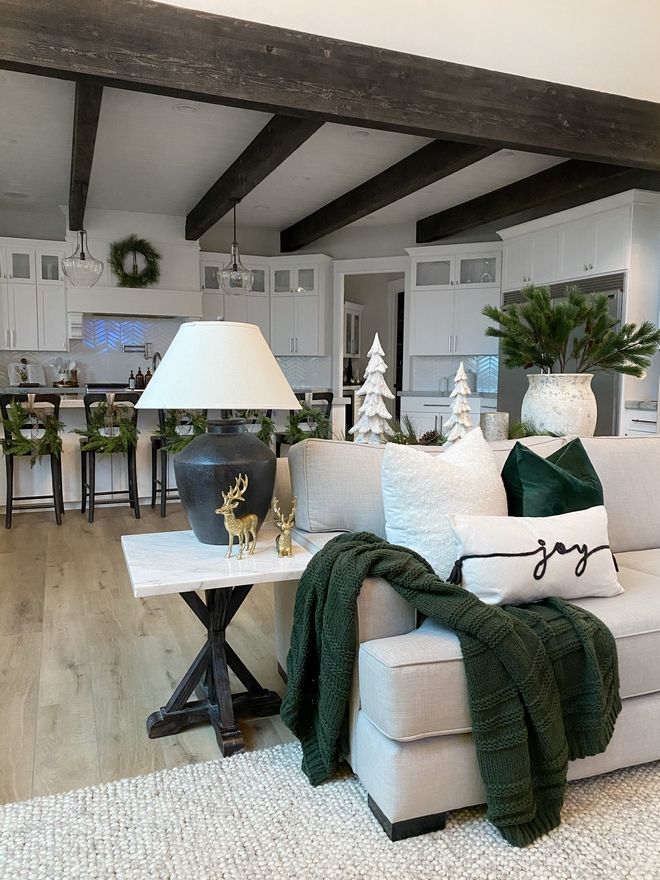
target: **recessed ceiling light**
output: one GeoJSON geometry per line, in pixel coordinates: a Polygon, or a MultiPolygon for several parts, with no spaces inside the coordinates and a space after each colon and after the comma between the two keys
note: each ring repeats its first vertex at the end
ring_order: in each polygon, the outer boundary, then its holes
{"type": "Polygon", "coordinates": [[[265,204],[259,204],[255,206],[255,210],[258,211],[262,212],[266,212],[270,210],[270,206],[265,204]]]}
{"type": "Polygon", "coordinates": [[[357,129],[350,132],[351,137],[360,139],[364,138],[368,138],[370,136],[370,132],[361,129],[357,129]]]}
{"type": "Polygon", "coordinates": [[[428,195],[430,195],[429,196],[434,194],[434,192],[432,189],[428,189],[423,191],[423,194],[428,195]]]}
{"type": "Polygon", "coordinates": [[[515,156],[515,151],[510,149],[505,149],[501,151],[501,154],[508,157],[515,156]]]}
{"type": "Polygon", "coordinates": [[[294,175],[291,179],[295,182],[307,182],[311,180],[311,176],[301,175],[294,175]]]}
{"type": "Polygon", "coordinates": [[[199,108],[195,105],[183,103],[179,103],[174,105],[174,109],[178,112],[191,114],[199,112],[199,108]]]}
{"type": "Polygon", "coordinates": [[[3,197],[8,199],[17,200],[23,200],[29,198],[28,194],[24,192],[16,190],[7,190],[2,193],[3,197]]]}

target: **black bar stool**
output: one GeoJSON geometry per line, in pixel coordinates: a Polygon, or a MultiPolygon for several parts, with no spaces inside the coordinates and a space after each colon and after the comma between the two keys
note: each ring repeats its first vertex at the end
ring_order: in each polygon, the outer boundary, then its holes
{"type": "MultiPolygon", "coordinates": [[[[1,394],[0,399],[0,411],[2,415],[4,431],[3,445],[6,471],[6,504],[5,525],[7,529],[11,528],[14,502],[48,500],[52,499],[56,523],[61,525],[64,508],[63,499],[61,454],[49,453],[53,495],[25,496],[14,496],[14,459],[20,457],[24,458],[31,455],[30,451],[20,452],[16,450],[16,439],[6,423],[9,418],[9,407],[12,402],[22,405],[28,402],[28,394],[1,394]]],[[[28,429],[36,428],[42,431],[45,427],[45,421],[40,420],[40,416],[50,415],[59,420],[60,394],[39,394],[34,396],[34,418],[26,417],[21,427],[28,429]]],[[[27,510],[40,508],[45,505],[23,504],[17,509],[27,510]]]]}
{"type": "MultiPolygon", "coordinates": [[[[316,409],[327,418],[331,419],[332,405],[334,396],[332,392],[313,392],[308,405],[310,409],[316,409]]],[[[279,432],[275,433],[276,453],[278,459],[281,455],[281,446],[284,441],[286,436],[286,432],[279,432]]],[[[306,394],[303,392],[295,392],[296,397],[303,407],[306,405],[306,394]]]]}
{"type": "MultiPolygon", "coordinates": [[[[168,487],[168,460],[171,453],[168,443],[168,438],[164,436],[166,425],[167,414],[165,410],[158,410],[159,429],[160,433],[151,435],[151,509],[155,508],[158,494],[160,493],[160,516],[165,518],[168,493],[171,494],[179,492],[176,487],[168,487]],[[158,474],[158,461],[160,457],[160,478],[158,474]]],[[[176,427],[184,427],[190,424],[189,411],[176,411],[176,427]]],[[[207,419],[207,410],[201,410],[203,417],[207,419]]]]}
{"type": "MultiPolygon", "coordinates": [[[[103,503],[113,503],[118,495],[128,494],[128,500],[136,519],[140,518],[136,456],[136,443],[130,443],[126,455],[128,483],[128,491],[112,491],[97,492],[96,487],[96,454],[118,454],[109,449],[104,449],[102,445],[92,450],[82,449],[90,440],[89,432],[93,430],[94,420],[94,410],[100,405],[108,405],[108,396],[102,393],[88,393],[83,396],[87,429],[88,433],[80,439],[81,469],[81,513],[85,513],[89,501],[88,518],[90,523],[94,522],[96,500],[97,496],[113,496],[103,503]]],[[[138,412],[135,407],[140,395],[133,393],[116,393],[114,397],[114,405],[126,404],[127,416],[135,427],[137,433],[138,412]]]]}

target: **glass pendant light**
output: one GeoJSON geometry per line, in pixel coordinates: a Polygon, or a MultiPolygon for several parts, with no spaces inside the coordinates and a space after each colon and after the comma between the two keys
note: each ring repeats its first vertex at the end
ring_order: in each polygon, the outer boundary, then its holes
{"type": "Polygon", "coordinates": [[[227,293],[247,293],[251,291],[254,280],[254,273],[249,269],[245,267],[240,258],[236,232],[236,206],[240,199],[233,199],[233,239],[230,258],[227,264],[218,271],[218,281],[222,289],[227,293]]]}
{"type": "Polygon", "coordinates": [[[87,234],[85,230],[77,230],[77,248],[71,256],[65,257],[62,261],[62,272],[74,287],[90,287],[97,283],[103,271],[103,263],[92,256],[87,247],[87,234]]]}

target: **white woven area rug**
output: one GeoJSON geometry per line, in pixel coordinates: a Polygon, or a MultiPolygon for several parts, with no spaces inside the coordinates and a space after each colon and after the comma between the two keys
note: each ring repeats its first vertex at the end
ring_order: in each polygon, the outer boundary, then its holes
{"type": "Polygon", "coordinates": [[[367,808],[365,791],[351,775],[313,789],[300,771],[300,746],[291,744],[208,763],[194,765],[0,808],[0,877],[4,880],[43,880],[113,878],[120,880],[244,880],[382,878],[397,880],[552,880],[604,878],[660,879],[660,762],[570,785],[562,827],[523,851],[509,847],[483,817],[483,810],[466,810],[452,814],[444,831],[391,844],[367,808]]]}

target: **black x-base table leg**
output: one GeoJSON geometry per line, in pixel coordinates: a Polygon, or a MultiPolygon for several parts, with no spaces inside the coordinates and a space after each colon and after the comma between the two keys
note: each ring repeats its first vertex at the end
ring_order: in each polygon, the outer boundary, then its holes
{"type": "Polygon", "coordinates": [[[278,714],[282,700],[277,693],[263,688],[226,641],[226,628],[251,590],[252,584],[230,588],[221,588],[206,591],[206,604],[196,592],[180,593],[182,597],[207,630],[207,640],[166,705],[149,716],[147,720],[147,731],[150,738],[172,735],[201,722],[210,721],[215,731],[218,744],[224,757],[244,750],[244,739],[235,717],[243,715],[261,717],[278,714]],[[229,667],[248,690],[232,696],[229,680],[229,667]],[[190,699],[194,692],[199,699],[190,699]]]}

